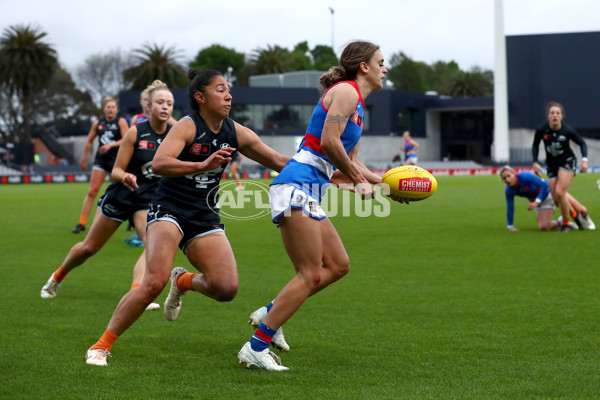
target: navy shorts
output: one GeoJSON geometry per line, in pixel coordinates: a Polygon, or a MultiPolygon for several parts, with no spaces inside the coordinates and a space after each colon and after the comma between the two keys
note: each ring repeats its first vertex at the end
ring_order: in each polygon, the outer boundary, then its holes
{"type": "Polygon", "coordinates": [[[198,222],[184,218],[176,212],[163,205],[151,203],[150,210],[147,215],[147,227],[152,223],[158,221],[169,221],[177,226],[183,236],[179,244],[179,247],[185,254],[188,247],[194,239],[214,233],[219,232],[224,232],[224,225],[216,221],[198,221],[198,222]]]}
{"type": "Polygon", "coordinates": [[[119,222],[123,222],[129,219],[133,221],[134,214],[140,211],[149,211],[149,203],[145,202],[139,203],[133,203],[121,200],[105,193],[98,201],[98,206],[103,216],[109,219],[115,220],[119,222]]]}
{"type": "Polygon", "coordinates": [[[559,162],[550,164],[547,165],[547,174],[549,179],[557,178],[559,169],[567,171],[576,173],[577,165],[577,158],[573,156],[559,162]]]}

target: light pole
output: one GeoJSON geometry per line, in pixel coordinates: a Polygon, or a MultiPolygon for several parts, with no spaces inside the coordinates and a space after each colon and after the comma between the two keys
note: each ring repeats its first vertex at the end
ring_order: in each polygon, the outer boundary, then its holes
{"type": "Polygon", "coordinates": [[[331,46],[335,53],[334,40],[334,9],[330,6],[329,8],[331,16],[331,46]]]}
{"type": "Polygon", "coordinates": [[[506,49],[504,29],[503,0],[495,0],[495,10],[494,14],[495,24],[495,58],[494,81],[494,132],[493,151],[492,158],[496,163],[508,162],[510,157],[508,107],[507,80],[506,55],[506,49]]]}

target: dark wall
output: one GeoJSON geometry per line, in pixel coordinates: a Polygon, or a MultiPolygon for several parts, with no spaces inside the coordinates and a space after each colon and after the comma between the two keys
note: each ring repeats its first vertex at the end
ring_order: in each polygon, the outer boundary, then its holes
{"type": "Polygon", "coordinates": [[[533,129],[545,120],[545,104],[550,101],[557,101],[565,107],[566,116],[565,121],[579,130],[600,130],[600,114],[599,110],[600,88],[600,32],[587,32],[583,33],[572,33],[510,36],[506,37],[508,95],[509,99],[509,128],[528,128],[533,129]]]}

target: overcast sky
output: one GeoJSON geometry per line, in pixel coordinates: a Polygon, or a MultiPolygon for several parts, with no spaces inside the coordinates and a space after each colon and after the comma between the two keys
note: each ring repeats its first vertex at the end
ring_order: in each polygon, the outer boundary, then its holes
{"type": "MultiPolygon", "coordinates": [[[[10,25],[34,23],[48,33],[47,41],[57,50],[60,62],[71,71],[82,64],[86,57],[118,48],[127,52],[149,42],[182,49],[185,62],[194,58],[198,51],[213,44],[219,44],[247,54],[256,48],[277,45],[290,49],[299,42],[307,41],[311,48],[319,44],[333,45],[338,55],[343,44],[354,39],[365,39],[379,44],[387,61],[395,53],[402,51],[415,60],[428,62],[455,60],[463,70],[476,65],[488,69],[494,69],[494,0],[385,0],[375,1],[353,0],[216,0],[212,1],[194,0],[147,1],[117,0],[88,1],[84,0],[0,0],[0,27],[2,31],[10,25]],[[333,17],[328,7],[334,8],[333,17]]],[[[600,31],[600,0],[504,0],[505,31],[506,35],[600,31]]]]}

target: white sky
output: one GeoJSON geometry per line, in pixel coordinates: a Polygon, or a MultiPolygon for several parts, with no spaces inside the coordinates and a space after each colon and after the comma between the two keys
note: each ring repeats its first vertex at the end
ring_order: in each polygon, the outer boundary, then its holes
{"type": "MultiPolygon", "coordinates": [[[[192,60],[199,50],[216,43],[246,54],[257,48],[277,45],[290,49],[300,41],[307,41],[311,48],[318,44],[332,45],[332,17],[329,6],[336,10],[333,18],[334,48],[338,54],[344,43],[354,39],[365,39],[379,44],[387,61],[395,53],[402,51],[415,60],[428,62],[455,60],[463,70],[477,65],[487,69],[494,69],[494,0],[385,0],[375,1],[353,0],[212,0],[161,0],[103,0],[95,2],[84,0],[0,0],[0,27],[2,31],[11,24],[36,24],[48,34],[47,40],[57,50],[60,62],[70,70],[80,66],[88,55],[107,52],[117,48],[127,52],[148,42],[183,49],[184,61],[192,60]]],[[[595,31],[600,31],[600,0],[504,0],[505,33],[509,35],[595,31]]]]}

